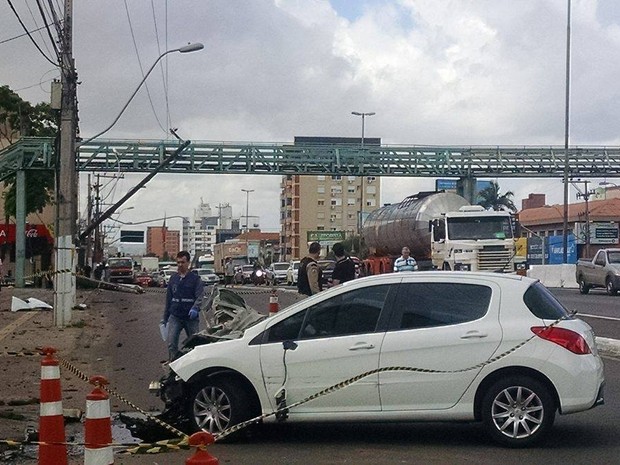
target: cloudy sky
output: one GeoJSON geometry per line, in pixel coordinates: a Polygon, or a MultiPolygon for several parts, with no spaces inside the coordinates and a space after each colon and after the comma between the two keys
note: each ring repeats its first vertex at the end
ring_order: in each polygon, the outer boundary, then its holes
{"type": "MultiPolygon", "coordinates": [[[[160,52],[194,42],[203,42],[205,50],[188,54],[170,54],[152,74],[142,89],[117,124],[103,137],[137,139],[166,139],[165,127],[175,127],[183,138],[211,141],[291,142],[296,135],[344,136],[359,137],[362,123],[350,111],[377,112],[366,120],[366,137],[379,137],[387,144],[490,145],[564,145],[565,80],[567,0],[108,0],[74,2],[74,53],[79,79],[80,131],[85,138],[109,126],[160,52]]],[[[620,145],[620,11],[615,0],[572,0],[571,145],[620,145]]],[[[222,175],[160,175],[126,205],[136,207],[121,214],[123,221],[141,221],[168,215],[191,215],[201,198],[212,205],[231,203],[236,216],[245,215],[245,197],[240,188],[255,189],[250,201],[250,215],[260,215],[262,228],[271,231],[279,230],[279,177],[222,175]]],[[[0,2],[0,85],[8,85],[31,103],[49,99],[50,80],[60,75],[25,36],[10,40],[24,32],[7,2],[0,2]]],[[[531,192],[547,193],[549,203],[563,203],[561,180],[499,180],[502,192],[513,190],[517,204],[531,192]]],[[[417,191],[432,189],[433,179],[384,179],[381,202],[395,202],[417,191]]],[[[43,25],[35,0],[11,0],[26,26],[32,30],[43,25]]],[[[117,199],[142,177],[128,174],[124,179],[110,184],[109,200],[117,199]]],[[[44,31],[32,33],[44,52],[51,57],[50,39],[44,31]]],[[[82,175],[82,204],[87,195],[82,175]]]]}

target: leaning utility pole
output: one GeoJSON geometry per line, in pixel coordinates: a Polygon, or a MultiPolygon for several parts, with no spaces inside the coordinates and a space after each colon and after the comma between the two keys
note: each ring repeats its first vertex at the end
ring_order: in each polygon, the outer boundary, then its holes
{"type": "Polygon", "coordinates": [[[77,110],[77,79],[72,52],[72,12],[73,0],[64,0],[64,14],[63,33],[61,39],[61,75],[62,97],[60,131],[60,149],[57,161],[56,184],[55,270],[54,279],[54,326],[65,327],[71,321],[71,311],[75,304],[76,294],[76,284],[75,271],[76,255],[75,240],[77,233],[77,202],[78,182],[75,151],[77,110]]]}

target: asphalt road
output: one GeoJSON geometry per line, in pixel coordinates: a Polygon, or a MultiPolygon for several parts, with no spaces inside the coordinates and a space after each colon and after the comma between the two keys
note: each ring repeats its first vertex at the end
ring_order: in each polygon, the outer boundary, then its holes
{"type": "MultiPolygon", "coordinates": [[[[290,424],[263,425],[251,439],[232,444],[215,444],[208,449],[220,462],[233,465],[324,464],[390,465],[395,464],[510,464],[537,463],[553,464],[580,463],[607,464],[620,463],[620,443],[617,426],[620,422],[620,360],[607,358],[605,362],[606,382],[606,405],[587,412],[557,417],[555,426],[547,442],[541,447],[522,450],[503,449],[490,442],[479,424],[428,423],[380,424],[290,424]]],[[[164,293],[155,291],[139,296],[126,295],[101,303],[111,326],[108,340],[102,348],[101,367],[107,370],[112,387],[144,409],[157,409],[162,405],[147,389],[149,380],[159,378],[164,371],[160,362],[166,358],[166,349],[158,334],[158,325],[164,298],[164,293]]],[[[586,296],[580,295],[577,290],[557,290],[552,290],[567,307],[598,316],[617,317],[620,299],[596,293],[586,296]]],[[[588,317],[588,321],[601,336],[620,338],[618,322],[588,317]]],[[[258,309],[267,312],[269,293],[249,287],[242,294],[248,303],[258,309]]],[[[156,456],[150,458],[119,461],[126,464],[181,463],[179,458],[156,456]]],[[[298,298],[293,292],[281,292],[280,301],[283,306],[291,303],[298,298]]],[[[125,403],[112,399],[112,412],[133,411],[125,403]]]]}

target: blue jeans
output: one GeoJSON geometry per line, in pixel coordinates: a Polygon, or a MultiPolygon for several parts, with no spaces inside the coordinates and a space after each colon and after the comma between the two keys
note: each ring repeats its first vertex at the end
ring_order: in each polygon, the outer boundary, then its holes
{"type": "Polygon", "coordinates": [[[178,346],[181,332],[183,329],[188,337],[199,332],[199,319],[191,320],[182,319],[170,314],[167,324],[168,330],[168,336],[167,340],[168,344],[169,360],[172,361],[179,355],[179,351],[178,346]]]}

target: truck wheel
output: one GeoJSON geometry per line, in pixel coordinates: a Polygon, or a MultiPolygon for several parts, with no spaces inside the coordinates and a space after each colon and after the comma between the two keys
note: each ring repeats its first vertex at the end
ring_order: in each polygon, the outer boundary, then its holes
{"type": "Polygon", "coordinates": [[[482,402],[482,417],[484,426],[491,438],[500,444],[510,447],[522,447],[529,446],[540,441],[548,432],[553,424],[557,407],[553,397],[547,387],[537,380],[527,376],[517,375],[498,380],[486,393],[482,402]]]}
{"type": "Polygon", "coordinates": [[[614,285],[613,279],[609,276],[606,281],[606,288],[608,295],[612,296],[617,295],[618,291],[618,290],[614,285]]]}
{"type": "Polygon", "coordinates": [[[579,288],[580,293],[585,295],[589,293],[590,288],[585,282],[585,281],[583,277],[580,277],[578,282],[579,288]]]}
{"type": "Polygon", "coordinates": [[[450,265],[446,262],[444,262],[442,268],[442,270],[446,271],[450,271],[451,270],[450,265]]]}

